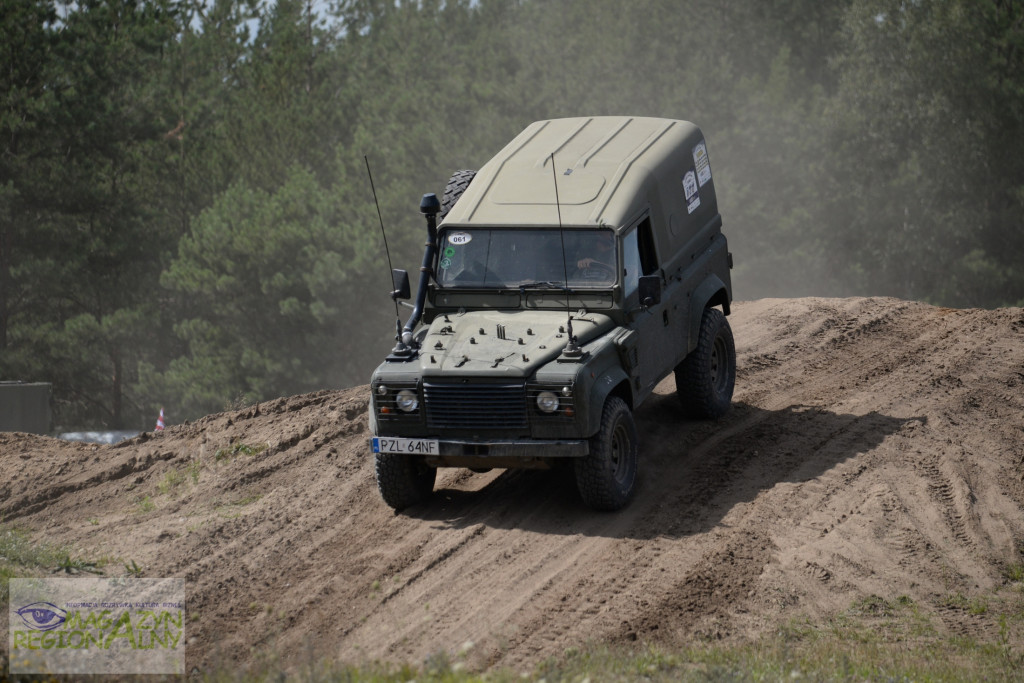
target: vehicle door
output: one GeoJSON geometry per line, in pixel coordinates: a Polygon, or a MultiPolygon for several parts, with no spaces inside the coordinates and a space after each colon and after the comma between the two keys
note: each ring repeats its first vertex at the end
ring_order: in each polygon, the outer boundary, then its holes
{"type": "Polygon", "coordinates": [[[625,307],[632,319],[632,327],[638,332],[637,357],[637,366],[634,371],[634,387],[640,399],[648,395],[662,378],[674,368],[677,349],[678,323],[674,319],[673,310],[667,297],[663,296],[661,302],[642,309],[637,291],[639,276],[661,275],[657,251],[654,242],[649,218],[645,218],[623,236],[623,286],[625,307]]]}

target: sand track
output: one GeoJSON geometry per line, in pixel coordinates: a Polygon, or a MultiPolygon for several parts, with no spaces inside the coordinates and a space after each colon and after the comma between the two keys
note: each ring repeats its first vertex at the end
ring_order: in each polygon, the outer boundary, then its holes
{"type": "Polygon", "coordinates": [[[469,658],[475,666],[528,664],[590,641],[680,643],[696,638],[752,638],[791,617],[827,618],[866,596],[910,597],[954,633],[983,637],[973,616],[943,600],[952,590],[968,596],[1004,583],[1003,568],[1024,553],[1024,310],[951,310],[891,299],[809,299],[737,302],[732,317],[739,367],[734,409],[719,422],[680,421],[671,377],[636,414],[642,441],[638,494],[626,511],[600,515],[583,507],[566,476],[557,472],[442,471],[433,502],[396,516],[379,500],[366,444],[366,387],[292,397],[210,417],[112,447],[68,444],[41,437],[0,433],[0,514],[5,523],[28,529],[39,541],[66,544],[83,559],[110,558],[109,572],[134,559],[149,575],[187,578],[191,664],[250,659],[250,648],[268,646],[293,663],[314,652],[339,658],[417,661],[474,642],[469,658]],[[248,455],[237,443],[264,449],[248,455]]]}

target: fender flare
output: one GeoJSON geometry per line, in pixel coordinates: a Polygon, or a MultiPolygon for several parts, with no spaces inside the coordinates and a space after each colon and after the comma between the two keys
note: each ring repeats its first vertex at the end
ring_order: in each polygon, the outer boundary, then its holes
{"type": "Polygon", "coordinates": [[[730,310],[729,290],[722,280],[715,274],[711,274],[697,287],[691,298],[691,304],[687,346],[688,353],[693,351],[696,347],[702,317],[704,309],[709,306],[722,305],[724,314],[729,316],[730,310]]]}
{"type": "Polygon", "coordinates": [[[588,419],[586,433],[589,437],[596,433],[600,427],[601,418],[603,407],[608,396],[614,394],[619,395],[632,410],[634,403],[634,399],[629,377],[620,366],[616,365],[610,367],[595,379],[588,392],[588,419]]]}

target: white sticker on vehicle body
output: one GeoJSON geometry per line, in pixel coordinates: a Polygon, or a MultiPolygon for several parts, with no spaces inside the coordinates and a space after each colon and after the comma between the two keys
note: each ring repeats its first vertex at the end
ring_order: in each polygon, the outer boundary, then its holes
{"type": "Polygon", "coordinates": [[[709,161],[705,144],[702,140],[693,150],[693,156],[698,180],[701,187],[707,183],[712,177],[709,161]]]}
{"type": "Polygon", "coordinates": [[[682,181],[687,202],[688,202],[697,194],[698,190],[697,182],[693,171],[689,171],[685,175],[682,181]]]}
{"type": "Polygon", "coordinates": [[[449,244],[458,246],[467,244],[472,241],[472,235],[465,233],[455,233],[448,236],[448,240],[449,244]]]}

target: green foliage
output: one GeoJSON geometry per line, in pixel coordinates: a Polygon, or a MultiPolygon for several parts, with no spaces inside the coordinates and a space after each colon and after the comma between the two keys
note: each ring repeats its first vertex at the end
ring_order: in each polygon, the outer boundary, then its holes
{"type": "Polygon", "coordinates": [[[80,2],[58,20],[51,1],[19,2],[3,1],[0,43],[25,47],[11,52],[12,69],[4,68],[0,166],[0,200],[4,217],[0,231],[0,359],[0,373],[6,377],[53,381],[60,424],[122,427],[142,409],[130,389],[139,357],[147,352],[154,323],[146,290],[154,290],[161,264],[160,250],[147,248],[151,223],[158,220],[145,197],[162,179],[162,167],[152,157],[158,142],[155,112],[162,97],[151,81],[163,66],[161,47],[175,35],[169,3],[80,2]]]}
{"type": "Polygon", "coordinates": [[[137,496],[130,500],[135,507],[135,512],[139,514],[144,514],[152,511],[156,509],[156,506],[149,495],[137,496]]]}
{"type": "Polygon", "coordinates": [[[66,549],[43,543],[33,543],[25,530],[0,525],[0,562],[28,569],[52,567],[66,554],[66,549]]]}
{"type": "Polygon", "coordinates": [[[174,328],[189,352],[171,362],[166,372],[154,374],[151,382],[168,388],[183,401],[173,408],[180,414],[190,407],[207,413],[224,409],[239,392],[248,402],[317,389],[325,379],[333,383],[344,381],[347,359],[337,351],[336,342],[347,335],[353,344],[373,338],[375,331],[345,330],[345,321],[357,316],[360,301],[338,296],[338,292],[358,290],[376,256],[373,232],[346,227],[345,188],[323,189],[310,171],[296,166],[289,171],[285,182],[274,194],[239,184],[230,188],[195,221],[192,232],[181,241],[178,255],[164,275],[163,284],[185,296],[201,316],[184,320],[174,328]]]}
{"type": "Polygon", "coordinates": [[[186,471],[194,484],[198,484],[203,464],[198,460],[192,460],[186,468],[186,471]]]}
{"type": "Polygon", "coordinates": [[[185,481],[184,476],[177,469],[170,469],[165,475],[158,485],[158,492],[163,495],[173,494],[185,481]]]}
{"type": "Polygon", "coordinates": [[[253,446],[242,443],[235,443],[229,448],[222,448],[217,450],[214,455],[215,462],[222,462],[231,459],[239,454],[251,456],[261,453],[268,448],[268,444],[260,444],[253,446]]]}
{"type": "Polygon", "coordinates": [[[49,571],[64,559],[68,552],[65,547],[43,542],[33,542],[28,533],[23,530],[5,524],[0,526],[0,604],[6,604],[9,596],[9,579],[39,576],[49,571]]]}
{"type": "MultiPolygon", "coordinates": [[[[428,655],[418,667],[407,664],[370,663],[359,666],[323,659],[311,659],[288,671],[274,652],[266,652],[244,673],[231,666],[217,667],[202,674],[203,681],[271,680],[289,675],[303,680],[401,682],[413,680],[442,683],[489,681],[672,681],[772,681],[795,680],[856,682],[880,680],[946,682],[1001,680],[1018,680],[1021,659],[1010,644],[1008,620],[1000,619],[1000,634],[989,645],[955,637],[940,637],[933,631],[926,637],[888,639],[870,636],[875,625],[864,621],[821,627],[809,624],[766,635],[751,642],[727,644],[698,642],[673,650],[640,643],[628,647],[593,644],[569,648],[560,656],[548,659],[527,670],[491,667],[480,673],[471,669],[472,642],[455,653],[441,648],[428,655]]],[[[267,608],[255,601],[248,606],[254,614],[267,608]]]]}
{"type": "Polygon", "coordinates": [[[1024,8],[1017,3],[939,2],[902,3],[897,0],[863,0],[853,3],[845,21],[845,33],[837,59],[841,83],[830,108],[835,124],[830,132],[836,153],[827,160],[832,175],[849,193],[837,197],[835,210],[851,217],[847,231],[831,240],[830,265],[840,274],[858,262],[865,276],[849,283],[858,291],[878,291],[957,306],[1012,304],[1020,300],[1023,282],[1019,265],[1022,245],[1016,237],[1024,214],[1020,185],[1022,177],[1021,155],[1024,57],[1014,47],[1024,42],[1024,8]]]}
{"type": "Polygon", "coordinates": [[[637,0],[626,15],[613,0],[512,0],[310,3],[302,0],[190,2],[90,0],[63,6],[60,18],[51,0],[0,0],[0,290],[0,377],[54,382],[56,422],[63,427],[148,427],[161,404],[178,420],[290,393],[362,383],[392,343],[390,283],[362,156],[371,161],[395,265],[416,271],[424,230],[416,207],[422,192],[440,193],[451,171],[479,166],[533,119],[590,114],[633,114],[693,119],[706,133],[719,201],[736,261],[736,297],[885,294],[956,306],[1024,304],[1024,5],[991,0],[839,0],[743,0],[736,2],[637,0]]]}
{"type": "Polygon", "coordinates": [[[57,563],[56,567],[52,571],[55,573],[61,573],[74,575],[82,573],[99,574],[103,574],[103,570],[99,568],[97,563],[76,558],[72,558],[69,554],[65,554],[57,563]]]}

